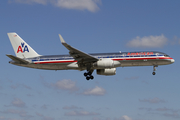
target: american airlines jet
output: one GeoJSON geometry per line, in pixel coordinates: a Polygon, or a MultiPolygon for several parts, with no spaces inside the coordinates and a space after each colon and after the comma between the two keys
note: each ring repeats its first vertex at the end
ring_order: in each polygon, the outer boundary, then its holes
{"type": "Polygon", "coordinates": [[[116,73],[116,68],[118,67],[139,66],[153,66],[153,73],[151,74],[155,75],[156,68],[160,65],[166,65],[171,64],[175,62],[175,60],[165,53],[152,51],[134,52],[126,52],[106,53],[102,53],[88,54],[77,49],[67,44],[60,34],[59,35],[61,43],[69,50],[69,55],[40,55],[35,51],[16,33],[8,33],[8,36],[15,52],[16,56],[10,55],[5,55],[12,59],[9,63],[20,66],[39,69],[54,70],[81,70],[79,71],[88,70],[84,74],[87,80],[91,79],[95,79],[94,78],[92,74],[95,69],[98,75],[115,75],[116,73]]]}

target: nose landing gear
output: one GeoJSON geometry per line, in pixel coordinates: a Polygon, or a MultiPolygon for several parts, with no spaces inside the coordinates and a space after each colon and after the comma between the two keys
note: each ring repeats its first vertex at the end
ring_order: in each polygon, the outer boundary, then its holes
{"type": "Polygon", "coordinates": [[[152,74],[155,75],[156,74],[155,70],[156,72],[156,67],[159,67],[157,65],[155,66],[153,66],[153,70],[152,74]]]}

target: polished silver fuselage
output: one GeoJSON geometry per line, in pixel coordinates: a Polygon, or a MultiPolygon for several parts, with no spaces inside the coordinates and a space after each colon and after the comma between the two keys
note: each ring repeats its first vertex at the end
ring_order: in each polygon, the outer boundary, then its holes
{"type": "MultiPolygon", "coordinates": [[[[113,53],[108,53],[90,54],[90,55],[100,60],[105,59],[111,59],[111,60],[120,62],[120,64],[119,65],[114,67],[114,68],[119,67],[138,66],[150,66],[167,65],[173,63],[174,63],[174,59],[170,57],[166,54],[161,52],[156,52],[152,51],[154,52],[131,52],[113,53]]],[[[22,64],[12,61],[10,61],[10,63],[15,65],[33,68],[39,69],[54,70],[67,70],[71,69],[78,70],[86,70],[86,67],[80,67],[75,59],[69,55],[53,55],[49,56],[40,56],[32,58],[30,58],[24,59],[30,63],[28,64],[22,64]]],[[[100,68],[93,66],[92,65],[93,69],[100,69],[100,68]]]]}

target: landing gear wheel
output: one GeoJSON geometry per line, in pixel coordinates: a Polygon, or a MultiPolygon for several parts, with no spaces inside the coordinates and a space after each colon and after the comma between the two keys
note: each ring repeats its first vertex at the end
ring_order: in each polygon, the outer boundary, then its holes
{"type": "Polygon", "coordinates": [[[95,78],[93,76],[89,76],[91,77],[89,78],[93,80],[95,78]]]}
{"type": "Polygon", "coordinates": [[[95,76],[88,76],[87,75],[86,80],[88,80],[92,79],[93,81],[94,77],[95,76]]]}
{"type": "Polygon", "coordinates": [[[93,75],[92,77],[93,70],[88,70],[87,68],[87,72],[84,73],[84,75],[86,78],[86,80],[88,80],[92,79],[93,81],[94,77],[93,75]]]}
{"type": "Polygon", "coordinates": [[[89,80],[90,78],[91,77],[86,77],[86,80],[89,80]]]}
{"type": "Polygon", "coordinates": [[[90,72],[88,72],[87,75],[91,76],[93,74],[90,72]]]}
{"type": "Polygon", "coordinates": [[[153,72],[152,74],[155,75],[157,73],[153,72]]]}
{"type": "Polygon", "coordinates": [[[89,74],[85,72],[84,75],[85,77],[89,74]]]}

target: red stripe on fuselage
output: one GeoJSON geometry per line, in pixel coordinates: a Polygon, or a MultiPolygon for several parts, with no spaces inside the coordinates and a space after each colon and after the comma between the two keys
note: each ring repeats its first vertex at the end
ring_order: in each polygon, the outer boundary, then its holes
{"type": "Polygon", "coordinates": [[[148,57],[150,58],[144,57],[140,57],[142,58],[123,58],[111,59],[114,60],[118,60],[116,61],[125,60],[150,60],[163,59],[174,59],[170,57],[148,57]]]}

